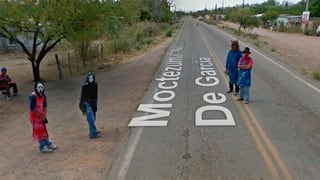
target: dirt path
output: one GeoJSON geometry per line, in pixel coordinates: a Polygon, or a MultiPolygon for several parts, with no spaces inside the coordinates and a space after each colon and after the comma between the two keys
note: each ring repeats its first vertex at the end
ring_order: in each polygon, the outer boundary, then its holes
{"type": "Polygon", "coordinates": [[[31,92],[33,88],[33,83],[30,78],[31,70],[29,63],[26,61],[20,61],[25,57],[23,55],[6,57],[0,57],[0,66],[8,66],[8,72],[15,80],[18,84],[20,96],[14,98],[10,101],[6,101],[4,96],[0,96],[0,175],[1,179],[99,179],[105,179],[107,172],[110,167],[112,160],[116,157],[118,152],[117,148],[122,138],[126,137],[129,132],[127,125],[145,91],[153,77],[154,73],[157,69],[162,56],[173,39],[168,39],[152,49],[147,53],[132,59],[105,72],[96,73],[96,78],[99,85],[99,103],[97,115],[97,127],[101,131],[102,137],[98,139],[90,140],[88,137],[88,128],[84,117],[78,108],[80,88],[84,80],[84,77],[75,77],[65,80],[46,83],[46,94],[48,98],[48,118],[49,120],[48,129],[50,137],[59,148],[54,152],[50,154],[41,154],[38,150],[38,146],[37,142],[32,142],[31,135],[31,127],[28,118],[28,96],[31,92]]]}

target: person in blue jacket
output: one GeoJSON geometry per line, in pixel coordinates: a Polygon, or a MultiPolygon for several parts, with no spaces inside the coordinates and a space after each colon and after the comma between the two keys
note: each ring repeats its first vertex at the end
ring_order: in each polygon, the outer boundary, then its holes
{"type": "Polygon", "coordinates": [[[251,54],[250,50],[247,46],[242,52],[244,55],[240,60],[238,64],[239,72],[239,76],[238,85],[240,88],[240,92],[238,101],[245,101],[245,105],[249,103],[250,90],[251,82],[251,73],[253,64],[253,60],[252,59],[249,55],[251,54]]]}
{"type": "Polygon", "coordinates": [[[235,86],[235,93],[233,94],[237,95],[239,91],[239,86],[237,85],[238,77],[238,63],[242,55],[241,51],[239,49],[239,44],[237,40],[233,40],[232,42],[231,40],[231,49],[228,53],[226,63],[226,67],[225,72],[229,77],[229,91],[226,92],[228,93],[232,93],[235,86]]]}
{"type": "Polygon", "coordinates": [[[95,124],[96,118],[97,107],[98,95],[97,97],[98,91],[98,85],[95,81],[95,76],[93,73],[89,72],[86,78],[85,84],[82,85],[81,96],[79,107],[83,114],[87,115],[86,116],[89,128],[89,137],[92,139],[100,137],[100,133],[97,129],[95,124]]]}

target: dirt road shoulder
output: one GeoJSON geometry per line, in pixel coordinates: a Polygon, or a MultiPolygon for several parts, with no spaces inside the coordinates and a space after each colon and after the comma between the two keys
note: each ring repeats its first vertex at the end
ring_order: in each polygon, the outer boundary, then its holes
{"type": "Polygon", "coordinates": [[[148,87],[168,46],[170,45],[172,39],[168,39],[144,54],[127,61],[105,72],[97,73],[96,78],[99,85],[99,94],[97,118],[97,127],[101,131],[102,137],[91,141],[88,137],[88,128],[84,117],[78,108],[80,88],[84,80],[84,77],[75,77],[65,80],[46,83],[46,93],[48,100],[48,129],[50,137],[57,146],[58,144],[58,150],[50,154],[41,154],[38,150],[38,146],[37,142],[32,142],[31,137],[31,127],[28,118],[28,96],[33,87],[33,82],[21,82],[18,86],[20,85],[20,95],[12,100],[8,101],[1,97],[0,102],[0,113],[1,117],[0,122],[0,176],[4,179],[105,179],[111,163],[117,156],[119,152],[118,148],[119,142],[129,134],[128,123],[145,91],[148,87]]]}

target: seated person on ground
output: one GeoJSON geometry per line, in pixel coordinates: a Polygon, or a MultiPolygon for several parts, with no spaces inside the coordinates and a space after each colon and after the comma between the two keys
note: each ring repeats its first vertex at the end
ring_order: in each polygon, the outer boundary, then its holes
{"type": "Polygon", "coordinates": [[[6,96],[7,94],[7,99],[10,100],[11,98],[11,94],[9,89],[12,88],[13,88],[13,95],[16,96],[18,92],[17,86],[16,83],[12,82],[12,81],[8,74],[7,75],[7,70],[4,66],[1,70],[0,79],[0,90],[5,90],[6,96]]]}

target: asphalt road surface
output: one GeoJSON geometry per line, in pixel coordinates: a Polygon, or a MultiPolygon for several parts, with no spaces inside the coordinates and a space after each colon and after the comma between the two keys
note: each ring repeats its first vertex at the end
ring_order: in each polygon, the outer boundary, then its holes
{"type": "MultiPolygon", "coordinates": [[[[254,60],[251,91],[250,104],[236,101],[237,97],[226,93],[228,78],[223,72],[227,53],[230,48],[230,41],[233,37],[212,26],[206,24],[189,18],[184,24],[175,42],[171,45],[163,59],[155,77],[139,106],[136,114],[129,123],[132,132],[119,158],[114,164],[107,179],[147,180],[170,179],[193,179],[197,180],[214,179],[222,180],[237,179],[320,179],[320,88],[312,85],[298,75],[298,73],[255,49],[251,48],[251,56],[254,60]]],[[[241,50],[247,45],[241,42],[240,46],[241,50]]]]}

